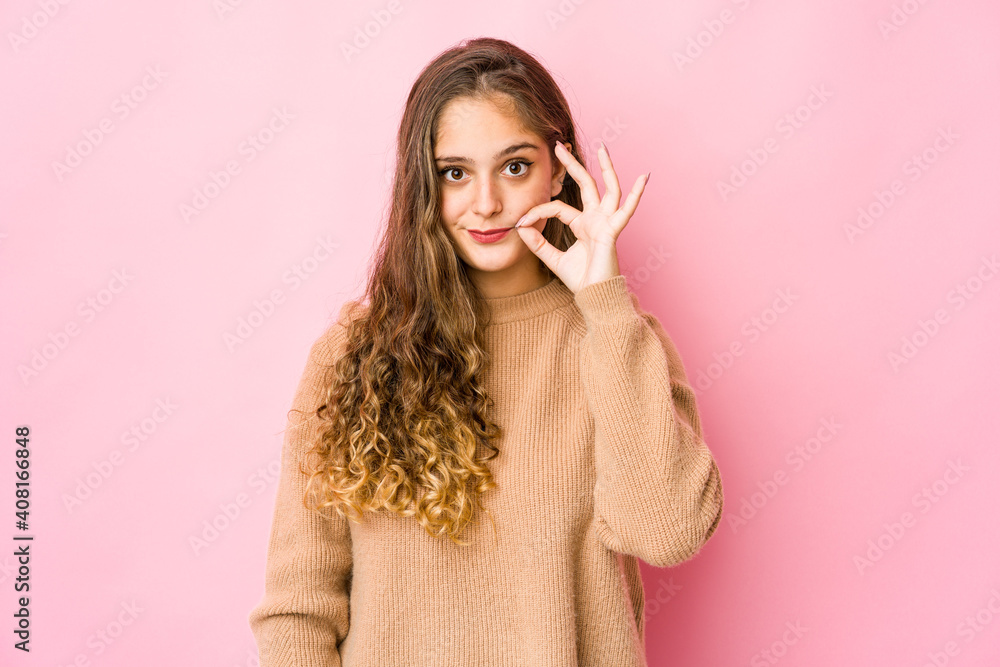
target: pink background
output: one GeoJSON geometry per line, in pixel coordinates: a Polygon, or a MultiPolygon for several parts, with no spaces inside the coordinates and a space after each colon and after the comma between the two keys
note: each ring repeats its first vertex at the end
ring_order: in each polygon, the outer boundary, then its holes
{"type": "Polygon", "coordinates": [[[1,11],[0,306],[3,342],[0,488],[0,663],[7,665],[255,665],[255,645],[246,616],[260,598],[282,428],[309,347],[346,299],[358,295],[386,203],[401,105],[421,67],[463,37],[504,37],[537,55],[559,80],[586,140],[591,173],[602,136],[624,183],[651,169],[650,185],[617,248],[631,288],[674,338],[697,385],[706,439],[721,465],[727,501],[722,526],[698,557],[672,570],[644,566],[650,665],[993,665],[1000,652],[1000,564],[997,386],[1000,303],[998,205],[1000,10],[994,1],[850,0],[820,3],[759,1],[471,3],[387,2],[72,2],[9,0],[1,11]],[[28,424],[31,434],[31,654],[13,651],[14,427],[28,424]],[[254,318],[249,337],[232,346],[241,319],[254,318]],[[223,527],[211,540],[191,545],[212,521],[223,527]],[[23,378],[37,353],[40,370],[23,378]]]}

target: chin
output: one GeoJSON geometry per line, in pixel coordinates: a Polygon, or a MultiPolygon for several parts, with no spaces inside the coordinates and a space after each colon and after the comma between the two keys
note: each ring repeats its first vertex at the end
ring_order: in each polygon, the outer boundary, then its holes
{"type": "Polygon", "coordinates": [[[483,272],[500,272],[510,269],[515,266],[516,262],[509,262],[484,263],[478,262],[467,262],[467,265],[471,268],[483,272]]]}
{"type": "Polygon", "coordinates": [[[480,249],[465,250],[463,260],[472,267],[482,270],[496,271],[505,269],[516,265],[520,258],[515,252],[496,252],[484,251],[480,249]]]}

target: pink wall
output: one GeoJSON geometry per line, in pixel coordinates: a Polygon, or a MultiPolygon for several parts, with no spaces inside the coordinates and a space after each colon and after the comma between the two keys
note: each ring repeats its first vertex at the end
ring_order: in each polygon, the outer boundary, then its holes
{"type": "Polygon", "coordinates": [[[4,665],[254,665],[254,641],[245,617],[260,597],[282,427],[306,352],[343,300],[358,294],[389,186],[392,144],[403,101],[418,70],[441,50],[467,36],[506,37],[539,56],[560,81],[589,143],[604,138],[624,183],[651,169],[650,185],[618,247],[631,287],[673,336],[697,385],[707,440],[722,468],[727,499],[724,523],[701,555],[673,570],[645,567],[650,665],[993,665],[1000,652],[1000,563],[997,388],[1000,300],[997,166],[1000,8],[995,2],[891,0],[807,3],[724,0],[678,3],[594,2],[430,3],[426,2],[288,3],[211,0],[154,3],[9,0],[0,11],[4,42],[0,49],[0,311],[3,315],[1,494],[0,601],[4,665]],[[14,427],[31,427],[31,658],[12,649],[14,427]],[[190,541],[228,508],[235,517],[213,540],[195,548],[190,541]],[[258,308],[268,311],[245,341],[228,342],[258,308]],[[364,29],[375,35],[348,57],[343,50],[364,29]]]}

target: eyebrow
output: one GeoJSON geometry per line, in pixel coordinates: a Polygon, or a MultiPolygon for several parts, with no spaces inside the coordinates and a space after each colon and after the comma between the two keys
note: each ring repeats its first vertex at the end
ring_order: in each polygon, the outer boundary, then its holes
{"type": "MultiPolygon", "coordinates": [[[[523,142],[518,144],[512,145],[500,151],[493,156],[493,160],[498,160],[505,156],[523,149],[539,149],[536,144],[529,142],[523,142]]],[[[437,162],[475,163],[468,158],[459,156],[444,156],[435,158],[436,163],[437,162]]]]}

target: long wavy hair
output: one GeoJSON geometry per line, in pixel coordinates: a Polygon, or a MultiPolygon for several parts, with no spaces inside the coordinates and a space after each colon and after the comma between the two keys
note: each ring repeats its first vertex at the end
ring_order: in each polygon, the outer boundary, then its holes
{"type": "MultiPolygon", "coordinates": [[[[498,456],[502,428],[489,417],[494,403],[484,388],[483,378],[490,362],[484,343],[484,327],[489,324],[489,308],[456,252],[442,222],[440,185],[434,157],[435,137],[443,108],[458,97],[492,101],[519,119],[524,127],[546,140],[553,165],[558,165],[553,142],[560,139],[584,163],[568,103],[551,75],[533,56],[508,42],[490,37],[467,40],[439,55],[423,69],[410,90],[399,128],[391,207],[380,243],[370,266],[365,295],[348,304],[349,310],[367,300],[347,325],[347,340],[316,416],[322,420],[320,435],[306,456],[310,463],[304,503],[309,510],[333,506],[340,516],[359,522],[364,511],[388,510],[417,520],[432,537],[449,537],[455,544],[468,545],[457,537],[477,510],[485,511],[479,495],[496,486],[487,462],[498,456]]],[[[557,248],[566,251],[576,239],[569,227],[556,218],[548,218],[542,235],[557,248]]],[[[583,210],[579,187],[568,174],[557,199],[583,210]]],[[[549,278],[558,278],[540,261],[549,278]]]]}

